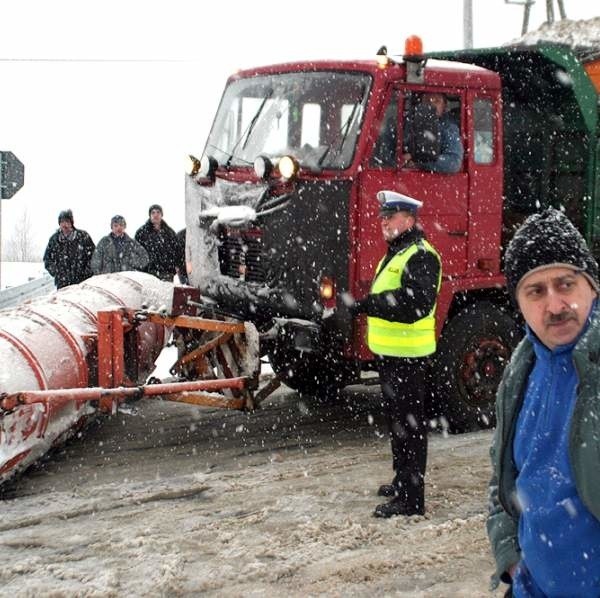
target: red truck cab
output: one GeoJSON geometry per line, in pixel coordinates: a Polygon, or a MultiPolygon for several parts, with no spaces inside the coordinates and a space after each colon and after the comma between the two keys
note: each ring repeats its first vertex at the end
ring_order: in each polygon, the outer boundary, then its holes
{"type": "MultiPolygon", "coordinates": [[[[600,228],[594,224],[600,179],[594,165],[598,145],[596,92],[576,58],[566,49],[542,46],[534,48],[502,48],[428,57],[410,55],[395,61],[382,53],[372,60],[300,62],[239,71],[229,79],[201,160],[193,159],[186,183],[187,248],[192,260],[191,280],[215,310],[255,322],[261,336],[261,348],[280,377],[291,387],[308,394],[331,392],[359,379],[360,370],[373,369],[374,360],[365,343],[365,318],[351,319],[347,303],[368,293],[376,264],[386,250],[379,226],[376,193],[384,189],[398,191],[423,201],[419,222],[443,259],[443,279],[437,310],[438,349],[432,362],[432,402],[456,430],[492,424],[496,388],[505,365],[522,332],[507,295],[501,270],[502,248],[517,224],[529,214],[548,205],[562,206],[594,247],[600,228]],[[406,123],[428,138],[418,107],[423,93],[445,94],[448,115],[458,128],[464,156],[456,172],[440,172],[405,162],[404,157],[414,133],[406,123]]],[[[429,150],[435,155],[436,132],[429,150]]]]}

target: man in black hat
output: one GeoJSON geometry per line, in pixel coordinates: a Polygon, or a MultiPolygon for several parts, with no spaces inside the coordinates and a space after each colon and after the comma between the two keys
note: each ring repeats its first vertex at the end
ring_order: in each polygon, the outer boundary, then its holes
{"type": "Polygon", "coordinates": [[[380,205],[380,218],[383,237],[388,245],[387,253],[377,266],[370,293],[350,307],[352,314],[367,313],[368,345],[377,358],[382,390],[384,410],[387,416],[392,449],[394,477],[391,483],[379,487],[378,495],[390,498],[389,502],[378,505],[373,516],[386,518],[397,515],[424,515],[424,483],[427,454],[427,431],[425,407],[427,357],[436,350],[435,325],[435,312],[441,280],[441,262],[438,254],[417,225],[417,214],[421,202],[405,195],[391,191],[380,191],[377,195],[380,205]]]}
{"type": "Polygon", "coordinates": [[[72,211],[68,209],[60,212],[58,218],[59,228],[50,238],[43,257],[45,268],[53,276],[57,289],[79,283],[88,278],[92,275],[90,263],[95,247],[94,243],[87,232],[74,226],[74,220],[72,211]]]}
{"type": "Polygon", "coordinates": [[[599,285],[598,266],[581,235],[563,213],[553,208],[528,218],[512,239],[505,254],[505,270],[508,291],[518,306],[526,322],[526,335],[515,351],[505,371],[497,394],[497,425],[491,454],[494,473],[490,485],[490,509],[487,528],[496,562],[495,587],[501,580],[512,584],[513,596],[600,596],[600,402],[598,394],[600,383],[600,323],[597,306],[599,285]]]}
{"type": "Polygon", "coordinates": [[[180,243],[174,230],[164,221],[162,207],[156,203],[149,207],[149,219],[136,231],[135,238],[146,250],[149,256],[149,263],[146,271],[162,280],[173,282],[173,278],[180,264],[180,243]]]}

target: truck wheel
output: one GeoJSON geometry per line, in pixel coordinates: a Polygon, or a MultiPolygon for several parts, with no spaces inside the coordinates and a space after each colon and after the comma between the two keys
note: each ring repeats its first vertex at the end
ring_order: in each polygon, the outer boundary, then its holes
{"type": "Polygon", "coordinates": [[[328,400],[339,395],[339,391],[352,382],[357,378],[357,370],[351,363],[329,354],[303,352],[287,347],[276,346],[268,352],[271,365],[275,373],[286,385],[304,395],[308,395],[318,399],[328,400]]]}
{"type": "Polygon", "coordinates": [[[465,308],[447,323],[439,340],[437,352],[434,359],[434,401],[438,403],[438,412],[445,416],[452,431],[460,432],[495,426],[495,394],[504,369],[522,334],[521,327],[510,313],[490,302],[479,302],[465,308]]]}

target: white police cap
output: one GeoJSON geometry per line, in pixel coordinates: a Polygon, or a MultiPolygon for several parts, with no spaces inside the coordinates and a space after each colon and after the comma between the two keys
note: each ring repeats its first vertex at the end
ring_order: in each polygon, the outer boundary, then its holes
{"type": "Polygon", "coordinates": [[[422,202],[406,195],[396,192],[388,190],[382,190],[377,193],[376,197],[380,204],[380,215],[389,214],[400,211],[406,211],[416,215],[418,209],[422,206],[422,202]]]}

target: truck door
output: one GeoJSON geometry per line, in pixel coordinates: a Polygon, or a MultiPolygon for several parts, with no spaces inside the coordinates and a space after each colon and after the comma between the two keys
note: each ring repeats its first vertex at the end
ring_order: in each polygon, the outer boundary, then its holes
{"type": "MultiPolygon", "coordinates": [[[[403,160],[404,146],[404,113],[410,102],[418,101],[419,95],[428,92],[439,92],[439,90],[425,87],[403,88],[398,86],[390,88],[374,124],[372,149],[365,157],[359,177],[358,194],[358,231],[354,257],[356,269],[354,294],[363,297],[369,290],[375,266],[387,249],[382,239],[378,218],[377,191],[384,189],[398,191],[423,201],[423,207],[420,212],[420,221],[429,239],[442,256],[444,277],[454,277],[464,275],[467,267],[467,253],[469,176],[464,157],[458,172],[449,174],[428,171],[413,164],[405,165],[403,160]]],[[[448,101],[449,117],[454,119],[459,128],[462,143],[464,148],[466,115],[464,91],[443,88],[448,101]]]]}

